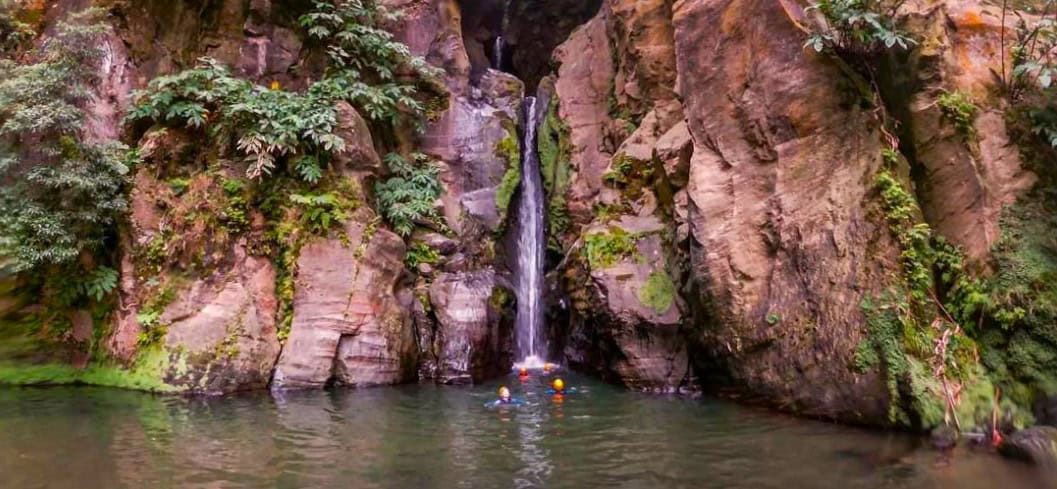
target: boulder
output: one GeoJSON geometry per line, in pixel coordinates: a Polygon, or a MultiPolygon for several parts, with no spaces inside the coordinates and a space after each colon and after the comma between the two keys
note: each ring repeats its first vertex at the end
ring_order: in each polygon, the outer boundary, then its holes
{"type": "Polygon", "coordinates": [[[479,382],[509,371],[513,361],[512,355],[513,323],[509,310],[500,309],[501,304],[497,299],[497,284],[495,274],[491,269],[471,272],[448,273],[438,276],[429,288],[429,298],[435,322],[433,331],[426,331],[423,336],[433,339],[427,346],[436,361],[436,379],[443,383],[464,383],[479,382]]]}
{"type": "Polygon", "coordinates": [[[686,338],[682,330],[686,307],[680,296],[669,266],[671,252],[665,245],[665,237],[670,231],[659,218],[626,216],[619,221],[594,225],[584,231],[584,239],[589,241],[600,236],[624,240],[633,246],[630,252],[612,256],[580,259],[580,267],[566,271],[567,287],[580,318],[572,329],[565,353],[574,367],[594,372],[635,389],[673,392],[681,387],[689,389],[691,377],[686,338]]]}
{"type": "Polygon", "coordinates": [[[377,176],[385,173],[380,157],[375,149],[368,124],[348,102],[342,101],[336,105],[337,119],[338,124],[335,134],[343,140],[345,145],[344,151],[336,154],[332,163],[338,171],[346,175],[377,176]]]}
{"type": "Polygon", "coordinates": [[[999,447],[999,452],[1005,456],[1022,460],[1041,466],[1051,468],[1057,468],[1057,428],[1049,426],[1034,426],[1016,432],[1006,437],[999,447]]]}
{"type": "Polygon", "coordinates": [[[275,370],[273,389],[320,388],[332,380],[348,385],[363,386],[400,383],[411,379],[415,366],[415,346],[410,314],[405,303],[398,296],[399,280],[404,271],[403,258],[406,251],[403,242],[395,233],[381,229],[367,233],[368,223],[373,217],[365,208],[344,224],[344,237],[312,238],[304,245],[298,258],[292,323],[289,337],[275,370]],[[360,243],[359,247],[345,243],[360,243]]]}

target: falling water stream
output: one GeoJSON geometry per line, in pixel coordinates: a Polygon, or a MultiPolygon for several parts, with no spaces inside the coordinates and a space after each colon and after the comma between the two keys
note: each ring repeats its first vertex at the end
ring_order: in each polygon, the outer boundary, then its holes
{"type": "Polygon", "coordinates": [[[516,283],[518,300],[516,321],[517,351],[521,364],[530,367],[541,365],[546,349],[541,334],[542,327],[541,300],[543,285],[544,230],[543,193],[536,143],[536,134],[539,121],[536,97],[526,97],[524,104],[524,126],[522,146],[522,171],[521,196],[518,202],[518,213],[519,217],[517,243],[516,283]]]}
{"type": "Polygon", "coordinates": [[[502,36],[497,36],[494,41],[493,50],[493,67],[498,70],[502,70],[503,62],[503,50],[505,46],[505,42],[502,36]]]}

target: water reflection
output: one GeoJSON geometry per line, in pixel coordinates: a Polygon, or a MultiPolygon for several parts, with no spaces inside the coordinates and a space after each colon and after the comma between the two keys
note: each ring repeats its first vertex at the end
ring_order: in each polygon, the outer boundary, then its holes
{"type": "Polygon", "coordinates": [[[185,399],[89,388],[0,389],[0,477],[4,489],[41,488],[70,489],[184,487],[207,488],[479,488],[483,487],[554,488],[885,488],[964,489],[1003,487],[1047,487],[1028,466],[1010,463],[987,453],[961,449],[945,462],[936,452],[919,447],[916,439],[788,418],[724,403],[643,396],[578,378],[566,379],[577,389],[557,400],[538,379],[511,386],[528,404],[514,408],[486,409],[498,385],[464,388],[418,386],[350,391],[285,393],[276,397],[263,393],[220,399],[185,399]]]}

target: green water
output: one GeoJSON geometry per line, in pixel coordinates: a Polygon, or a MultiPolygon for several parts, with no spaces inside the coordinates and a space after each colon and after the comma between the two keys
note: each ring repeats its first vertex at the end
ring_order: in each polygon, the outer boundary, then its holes
{"type": "Polygon", "coordinates": [[[870,488],[989,488],[1046,487],[1032,468],[965,448],[946,458],[925,447],[915,438],[806,421],[717,401],[656,397],[629,392],[574,376],[567,382],[578,390],[557,403],[538,383],[505,379],[528,404],[515,408],[487,408],[497,384],[468,388],[410,386],[377,389],[287,393],[275,396],[265,393],[213,399],[189,399],[94,388],[0,388],[0,487],[7,489],[38,488],[481,488],[870,488]]]}

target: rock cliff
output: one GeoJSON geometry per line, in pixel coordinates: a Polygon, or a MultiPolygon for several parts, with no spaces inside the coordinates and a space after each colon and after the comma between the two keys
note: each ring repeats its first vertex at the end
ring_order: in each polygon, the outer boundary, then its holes
{"type": "Polygon", "coordinates": [[[414,121],[383,114],[370,96],[351,96],[314,114],[334,136],[322,151],[276,150],[274,176],[247,178],[262,145],[202,130],[224,116],[218,109],[183,125],[155,116],[126,123],[153,79],[194,67],[203,55],[264,94],[322,97],[319,85],[350,65],[366,70],[385,61],[346,60],[304,27],[311,4],[276,0],[207,2],[24,2],[12,10],[14,18],[33,18],[42,43],[65,15],[91,5],[105,8],[104,48],[82,129],[87,140],[121,140],[139,149],[128,182],[128,210],[110,251],[81,259],[89,270],[110,262],[120,277],[110,300],[85,300],[55,316],[70,332],[45,320],[27,332],[23,324],[49,305],[20,292],[37,286],[24,272],[8,280],[0,339],[31,335],[34,347],[0,348],[0,381],[29,383],[131,376],[137,379],[97,382],[166,391],[225,393],[243,389],[381,385],[412,381],[475,382],[503,374],[513,364],[515,216],[523,150],[537,151],[546,194],[548,335],[551,359],[636,389],[660,392],[729,391],[804,415],[866,424],[928,427],[961,413],[966,423],[983,423],[997,387],[1010,391],[1003,414],[1013,419],[1052,393],[1054,294],[1051,186],[1044,162],[1054,154],[1039,118],[1047,94],[1016,83],[1011,51],[1017,44],[1012,14],[974,1],[906,2],[884,13],[891,39],[860,46],[841,36],[839,18],[794,0],[608,0],[580,2],[525,0],[387,0],[379,4],[403,15],[377,17],[402,62],[357,82],[386,88],[398,112],[418,107],[414,121]],[[523,149],[525,95],[546,101],[536,147],[523,149]],[[385,194],[400,185],[419,186],[416,195],[385,194]]]}

